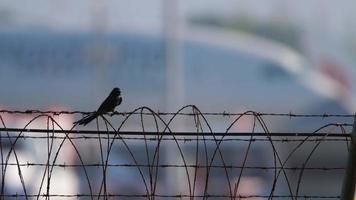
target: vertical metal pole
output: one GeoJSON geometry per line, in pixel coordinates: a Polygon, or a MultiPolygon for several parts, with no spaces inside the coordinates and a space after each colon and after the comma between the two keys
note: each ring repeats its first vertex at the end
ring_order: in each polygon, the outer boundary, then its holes
{"type": "Polygon", "coordinates": [[[181,23],[179,15],[179,0],[163,0],[163,25],[165,49],[165,56],[166,78],[166,108],[171,111],[182,107],[184,90],[184,73],[182,61],[181,23]]]}
{"type": "MultiPolygon", "coordinates": [[[[184,82],[184,75],[182,61],[181,27],[181,23],[179,15],[179,0],[162,0],[163,14],[163,29],[165,49],[165,57],[166,79],[166,109],[173,112],[183,106],[184,82]]],[[[181,191],[182,183],[181,177],[183,177],[179,169],[175,170],[167,170],[166,181],[167,192],[174,194],[181,191]]],[[[168,143],[166,151],[166,158],[169,163],[174,164],[180,159],[176,145],[168,143]]],[[[180,119],[177,120],[170,127],[172,131],[178,131],[182,130],[183,125],[180,119]]]]}
{"type": "Polygon", "coordinates": [[[356,172],[356,116],[355,116],[353,128],[351,135],[351,146],[348,159],[348,163],[347,168],[345,174],[343,186],[341,199],[344,200],[354,200],[355,196],[355,192],[356,172]]]}

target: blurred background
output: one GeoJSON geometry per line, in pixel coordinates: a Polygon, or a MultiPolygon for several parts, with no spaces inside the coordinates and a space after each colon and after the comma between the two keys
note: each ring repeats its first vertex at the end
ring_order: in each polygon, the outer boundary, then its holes
{"type": "MultiPolygon", "coordinates": [[[[114,86],[122,89],[123,102],[116,111],[130,111],[140,106],[148,106],[154,110],[174,112],[184,105],[194,104],[204,112],[243,112],[247,110],[272,113],[320,114],[353,114],[356,110],[356,78],[356,13],[352,11],[356,4],[354,0],[334,1],[316,0],[311,2],[306,0],[293,1],[277,0],[153,0],[149,1],[127,0],[80,0],[76,1],[62,0],[38,0],[26,1],[0,0],[0,109],[12,109],[71,110],[94,111],[106,97],[114,86]]],[[[288,120],[278,118],[268,121],[273,131],[313,131],[331,120],[327,119],[310,120],[303,119],[288,120]]],[[[74,186],[68,186],[67,191],[77,192],[81,190],[81,174],[67,170],[74,186]]],[[[253,173],[250,179],[246,179],[246,184],[258,185],[260,194],[264,191],[263,184],[268,178],[253,173]]],[[[7,118],[10,127],[22,127],[29,121],[26,117],[7,118]]],[[[328,151],[330,165],[344,163],[345,153],[335,152],[334,158],[328,151]]],[[[235,131],[248,131],[253,123],[253,118],[245,118],[235,131]]],[[[211,119],[215,131],[224,131],[226,127],[222,119],[211,119]]],[[[65,114],[60,120],[68,129],[77,118],[65,114]]],[[[339,184],[331,177],[329,187],[339,192],[339,184]]],[[[184,121],[176,127],[181,130],[189,129],[184,121]]],[[[27,154],[23,151],[24,159],[36,159],[27,154]]],[[[265,147],[259,146],[256,152],[263,152],[265,147]]],[[[233,152],[242,147],[231,147],[229,151],[233,152]]],[[[254,160],[260,160],[261,154],[256,153],[254,160]]],[[[74,162],[75,158],[63,158],[74,162]]],[[[312,186],[314,177],[309,177],[312,186]]],[[[18,191],[9,187],[8,191],[18,191]]],[[[94,123],[88,127],[96,127],[94,123]]]]}

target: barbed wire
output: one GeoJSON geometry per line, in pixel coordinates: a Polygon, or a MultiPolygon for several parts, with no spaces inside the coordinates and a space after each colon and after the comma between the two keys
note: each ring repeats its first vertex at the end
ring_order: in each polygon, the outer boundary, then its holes
{"type": "MultiPolygon", "coordinates": [[[[163,134],[166,136],[170,135],[179,136],[239,136],[245,136],[264,137],[268,136],[269,137],[303,137],[307,136],[312,137],[334,137],[351,138],[350,134],[330,133],[326,132],[324,133],[320,132],[316,133],[308,132],[299,133],[289,132],[267,132],[269,133],[261,132],[250,133],[248,132],[228,132],[230,133],[222,132],[164,132],[164,133],[148,131],[109,131],[87,130],[62,130],[54,129],[50,131],[53,133],[61,133],[66,134],[73,133],[71,134],[102,135],[117,135],[115,134],[124,135],[134,135],[159,136],[163,134]]],[[[11,132],[21,132],[42,133],[48,133],[49,129],[34,129],[12,128],[0,128],[0,131],[11,132]]],[[[352,127],[352,124],[346,124],[348,123],[340,124],[338,123],[328,124],[337,127],[352,127]]]]}
{"type": "MultiPolygon", "coordinates": [[[[339,144],[333,148],[327,148],[337,154],[347,154],[351,137],[349,131],[354,125],[343,120],[355,119],[355,115],[324,114],[316,115],[272,113],[262,113],[251,111],[240,113],[202,113],[194,104],[183,107],[176,112],[156,112],[147,107],[139,107],[130,112],[112,112],[109,116],[119,115],[124,116],[110,121],[103,115],[94,122],[96,129],[83,130],[74,125],[69,129],[64,129],[53,115],[84,115],[92,113],[79,111],[0,110],[1,199],[8,198],[81,198],[98,199],[119,198],[144,199],[171,198],[206,199],[210,198],[237,199],[264,198],[268,199],[279,198],[296,199],[300,198],[317,199],[340,199],[339,194],[331,195],[303,195],[301,187],[306,173],[325,172],[325,178],[331,173],[343,175],[345,166],[315,166],[319,158],[314,155],[326,141],[339,144]],[[264,118],[275,116],[290,118],[296,117],[315,118],[336,118],[341,121],[327,123],[308,132],[276,132],[270,131],[264,118]],[[54,190],[57,178],[54,174],[60,169],[80,174],[80,189],[77,194],[63,194],[54,190]],[[129,181],[134,183],[134,189],[118,191],[113,185],[118,184],[118,180],[112,181],[112,173],[119,173],[129,175],[134,173],[137,178],[129,181]],[[246,196],[242,190],[245,179],[251,174],[265,181],[263,192],[255,194],[258,190],[250,189],[246,196]],[[31,115],[24,127],[8,127],[6,115],[14,115],[13,120],[19,114],[31,115]],[[208,116],[229,117],[225,131],[219,132],[213,130],[212,124],[208,116]],[[239,125],[240,121],[243,116],[251,116],[254,121],[249,132],[234,132],[232,128],[239,125]],[[192,122],[189,131],[177,131],[173,123],[181,116],[184,120],[192,122]],[[26,175],[28,169],[36,170],[36,176],[41,178],[39,184],[29,183],[26,175]],[[180,181],[167,182],[164,177],[172,179],[179,171],[180,181]],[[123,129],[129,123],[134,125],[140,131],[123,129]],[[15,179],[19,182],[17,189],[11,188],[15,179]],[[40,123],[40,128],[29,128],[34,123],[40,123]],[[170,195],[159,192],[171,190],[174,194],[170,195]],[[277,190],[286,192],[286,195],[277,195],[277,190]],[[22,154],[32,155],[23,160],[22,154]],[[129,162],[117,162],[119,158],[129,162]],[[312,166],[311,162],[314,156],[316,160],[312,166]],[[253,144],[258,141],[265,145],[253,144]],[[9,169],[18,173],[9,173],[9,169]],[[296,179],[294,173],[298,174],[296,179]],[[12,183],[7,182],[11,179],[12,183]]],[[[122,185],[129,187],[127,181],[122,185]]]]}
{"type": "MultiPolygon", "coordinates": [[[[311,195],[301,195],[297,196],[285,195],[275,195],[271,196],[263,195],[243,195],[233,196],[227,195],[209,194],[202,196],[204,195],[195,195],[193,196],[181,194],[174,195],[156,194],[151,195],[152,196],[163,198],[173,198],[177,199],[188,198],[233,198],[245,199],[258,198],[291,198],[314,199],[339,199],[342,197],[338,196],[333,196],[311,195]]],[[[43,194],[38,195],[36,194],[28,194],[27,196],[19,194],[13,194],[11,195],[0,195],[0,197],[13,198],[28,197],[32,198],[45,197],[51,197],[72,198],[91,197],[95,197],[99,198],[103,196],[99,194],[98,195],[94,194],[93,195],[83,194],[55,194],[51,195],[43,194]]],[[[148,198],[151,196],[150,195],[144,194],[108,194],[105,196],[109,198],[112,197],[119,197],[140,198],[148,198]]]]}
{"type": "MultiPolygon", "coordinates": [[[[271,142],[269,141],[285,143],[298,142],[332,142],[345,141],[349,141],[350,137],[350,134],[341,135],[336,138],[329,135],[326,133],[321,135],[328,136],[324,138],[320,136],[312,136],[315,137],[321,137],[319,138],[309,138],[308,140],[302,139],[294,139],[289,137],[297,137],[291,133],[291,136],[285,138],[279,139],[255,138],[250,139],[232,138],[228,138],[229,136],[224,137],[226,138],[218,139],[219,138],[213,139],[209,138],[205,138],[205,141],[212,142],[210,141],[233,142],[271,142]]],[[[24,135],[16,136],[0,136],[1,139],[36,139],[34,140],[41,139],[60,139],[83,140],[96,140],[101,139],[105,140],[118,139],[114,136],[109,136],[109,137],[101,135],[102,136],[70,136],[72,135],[64,136],[34,136],[24,135]]],[[[202,139],[191,138],[193,137],[173,138],[174,137],[168,138],[171,135],[168,135],[161,139],[163,141],[181,141],[185,143],[190,142],[194,142],[199,141],[202,139]]],[[[136,140],[141,141],[145,138],[142,137],[145,134],[141,134],[141,137],[124,136],[119,136],[125,140],[136,140]]],[[[150,138],[146,137],[146,141],[157,141],[157,137],[152,137],[150,138]]],[[[302,136],[297,136],[300,137],[302,136]]]]}
{"type": "MultiPolygon", "coordinates": [[[[301,195],[297,196],[285,195],[275,195],[271,196],[263,195],[243,195],[233,196],[227,195],[209,194],[202,196],[204,195],[195,195],[193,196],[181,194],[173,195],[157,194],[153,194],[152,196],[163,198],[176,198],[174,199],[188,198],[192,197],[193,198],[235,198],[235,197],[240,199],[261,198],[291,198],[314,199],[339,199],[342,197],[338,196],[332,196],[312,195],[301,195]]],[[[99,195],[93,194],[94,195],[82,194],[55,194],[51,195],[43,194],[38,195],[36,194],[28,194],[27,196],[19,194],[13,194],[11,195],[0,195],[0,197],[14,198],[27,197],[33,198],[44,197],[55,197],[70,198],[93,197],[102,197],[102,195],[98,194],[99,195]]],[[[119,197],[140,198],[148,198],[151,196],[150,195],[144,194],[108,194],[105,196],[109,198],[112,197],[119,197]]]]}
{"type": "MultiPolygon", "coordinates": [[[[224,111],[222,112],[204,112],[200,113],[186,112],[182,112],[178,113],[174,112],[163,112],[157,111],[156,114],[162,116],[169,115],[167,116],[175,115],[179,115],[192,116],[196,115],[217,116],[236,116],[245,115],[274,116],[287,117],[294,118],[292,117],[319,118],[328,118],[332,117],[343,118],[355,118],[356,114],[331,114],[327,113],[317,114],[296,114],[291,112],[289,113],[266,113],[262,112],[248,113],[240,112],[242,113],[233,113],[224,111]]],[[[59,111],[51,110],[8,110],[2,109],[4,110],[0,110],[0,113],[17,114],[46,114],[59,115],[66,114],[70,115],[75,114],[81,114],[86,115],[91,114],[96,112],[94,111],[67,111],[63,110],[59,111]]],[[[152,115],[152,112],[144,112],[140,113],[132,112],[118,112],[117,111],[108,113],[108,115],[120,115],[125,116],[133,114],[134,115],[152,115]]]]}

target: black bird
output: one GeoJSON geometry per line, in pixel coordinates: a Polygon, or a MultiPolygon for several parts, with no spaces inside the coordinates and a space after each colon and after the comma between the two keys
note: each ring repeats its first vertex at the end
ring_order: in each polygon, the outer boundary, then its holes
{"type": "Polygon", "coordinates": [[[89,123],[94,119],[99,116],[107,113],[110,112],[114,111],[115,107],[121,104],[122,100],[121,93],[120,89],[115,87],[111,92],[109,95],[103,102],[95,113],[90,114],[79,120],[73,123],[75,124],[84,125],[84,126],[89,123]]]}

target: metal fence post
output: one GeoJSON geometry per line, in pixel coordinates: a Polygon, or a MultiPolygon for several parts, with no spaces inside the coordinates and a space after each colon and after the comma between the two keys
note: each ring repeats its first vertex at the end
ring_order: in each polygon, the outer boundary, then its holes
{"type": "Polygon", "coordinates": [[[355,192],[356,172],[356,117],[355,115],[353,129],[351,135],[351,146],[349,154],[347,168],[344,176],[344,180],[341,197],[342,200],[354,200],[355,196],[355,192]]]}

